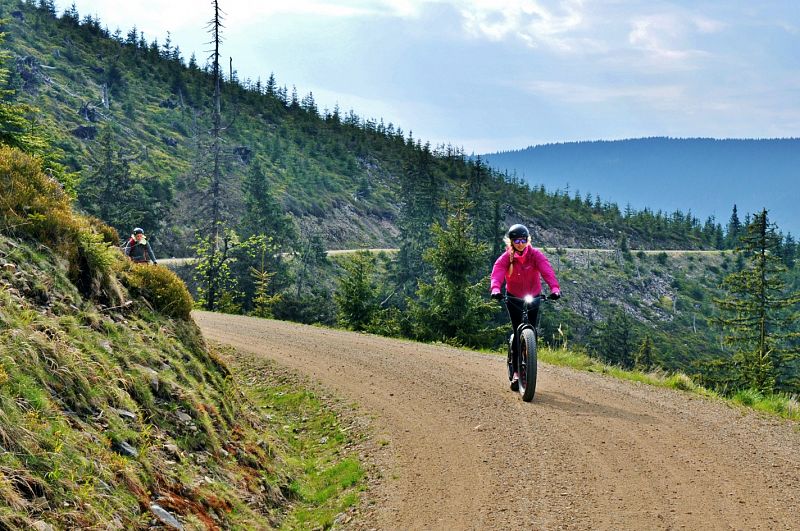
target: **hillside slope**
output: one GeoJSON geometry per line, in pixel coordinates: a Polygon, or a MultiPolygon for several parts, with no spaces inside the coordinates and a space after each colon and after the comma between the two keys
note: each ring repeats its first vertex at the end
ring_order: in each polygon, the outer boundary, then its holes
{"type": "MultiPolygon", "coordinates": [[[[193,300],[179,278],[163,267],[132,264],[115,246],[117,235],[110,227],[71,212],[69,197],[40,167],[40,161],[11,148],[0,146],[0,529],[143,529],[155,526],[179,529],[271,529],[287,518],[296,519],[292,507],[323,515],[340,510],[340,492],[357,481],[358,462],[346,462],[353,478],[342,487],[326,485],[322,495],[308,485],[307,475],[341,465],[344,435],[330,414],[322,415],[310,406],[310,398],[301,397],[304,417],[314,419],[308,431],[319,440],[321,428],[328,444],[302,442],[302,450],[288,451],[286,441],[260,409],[275,406],[247,389],[247,393],[215,349],[208,347],[190,316],[193,300]]],[[[268,391],[263,366],[259,368],[258,390],[268,391]]],[[[294,417],[287,408],[274,408],[275,415],[294,417]]]]}
{"type": "Polygon", "coordinates": [[[794,528],[796,523],[796,502],[800,495],[800,439],[797,422],[770,419],[729,407],[723,403],[673,391],[623,382],[601,375],[542,365],[534,403],[525,403],[508,389],[504,361],[500,356],[275,321],[202,312],[195,316],[205,336],[232,344],[245,356],[267,357],[288,366],[313,383],[358,403],[361,417],[370,421],[376,432],[370,452],[375,468],[370,503],[361,506],[361,517],[349,525],[356,529],[507,529],[510,521],[524,529],[661,529],[794,528]]]}
{"type": "MultiPolygon", "coordinates": [[[[633,245],[668,248],[713,247],[712,233],[699,235],[700,229],[680,220],[624,217],[616,204],[587,205],[553,193],[540,193],[468,159],[460,149],[449,146],[429,147],[398,126],[335,109],[319,109],[311,94],[301,97],[274,80],[238,80],[235,73],[227,73],[222,89],[225,213],[241,236],[264,227],[259,212],[286,213],[301,235],[318,234],[329,248],[397,247],[404,231],[421,220],[402,219],[410,213],[423,217],[424,227],[441,218],[440,210],[457,185],[465,184],[486,226],[480,236],[493,246],[500,226],[522,221],[532,227],[543,244],[593,247],[614,245],[623,232],[633,245]]],[[[38,122],[54,139],[68,168],[80,174],[79,205],[125,234],[134,226],[144,226],[163,256],[188,256],[198,229],[202,235],[208,227],[209,137],[212,82],[207,66],[186,58],[169,42],[147,39],[134,27],[110,34],[97,19],[68,12],[62,16],[12,0],[0,0],[0,16],[5,17],[6,45],[15,57],[9,87],[17,91],[17,98],[39,108],[38,122]]],[[[290,232],[275,235],[284,251],[299,245],[290,232]]]]}
{"type": "Polygon", "coordinates": [[[0,439],[3,482],[0,488],[0,527],[7,529],[31,529],[38,521],[59,528],[87,528],[101,525],[121,529],[142,528],[153,522],[181,521],[191,528],[227,527],[236,524],[267,525],[286,499],[278,487],[289,479],[278,479],[276,463],[268,444],[254,445],[252,417],[230,387],[227,368],[211,355],[192,321],[165,318],[152,311],[144,299],[134,299],[125,308],[109,309],[86,300],[69,281],[63,267],[50,252],[0,236],[0,375],[0,439]]]}

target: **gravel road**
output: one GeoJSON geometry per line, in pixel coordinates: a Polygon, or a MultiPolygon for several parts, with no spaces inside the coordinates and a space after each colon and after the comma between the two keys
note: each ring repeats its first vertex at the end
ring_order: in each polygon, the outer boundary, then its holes
{"type": "Polygon", "coordinates": [[[368,421],[374,443],[366,456],[372,471],[366,501],[346,527],[364,529],[800,529],[800,424],[771,418],[684,393],[620,381],[605,376],[541,364],[539,384],[533,403],[525,403],[507,387],[503,358],[451,348],[268,320],[196,311],[194,317],[208,339],[232,345],[240,351],[266,357],[307,377],[310,387],[319,386],[358,406],[355,414],[368,421]]]}

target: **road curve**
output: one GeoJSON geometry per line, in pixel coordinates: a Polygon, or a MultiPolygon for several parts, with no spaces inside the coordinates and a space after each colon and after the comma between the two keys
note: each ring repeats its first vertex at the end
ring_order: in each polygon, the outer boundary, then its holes
{"type": "Polygon", "coordinates": [[[719,529],[798,529],[800,522],[800,427],[798,423],[769,418],[684,393],[620,381],[604,376],[542,364],[535,402],[524,403],[506,387],[504,361],[499,357],[451,348],[262,319],[198,312],[194,316],[206,338],[229,344],[241,351],[270,358],[359,406],[358,414],[369,417],[383,448],[372,457],[383,468],[380,479],[367,495],[373,504],[362,511],[360,520],[348,525],[361,529],[719,529]]]}

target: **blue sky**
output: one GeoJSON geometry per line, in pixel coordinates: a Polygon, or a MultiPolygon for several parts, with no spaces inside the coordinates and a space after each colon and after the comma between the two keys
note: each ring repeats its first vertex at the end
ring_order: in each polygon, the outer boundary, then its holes
{"type": "MultiPolygon", "coordinates": [[[[653,136],[735,138],[800,137],[800,3],[796,0],[737,1],[581,0],[331,0],[221,0],[226,16],[222,56],[232,57],[240,78],[265,79],[273,71],[280,85],[296,86],[300,97],[312,91],[320,108],[354,109],[362,117],[381,118],[436,144],[448,142],[474,153],[520,148],[541,143],[653,136]]],[[[210,0],[74,0],[81,15],[97,15],[112,31],[118,27],[125,32],[135,24],[148,38],[163,41],[168,30],[187,58],[193,50],[202,64],[209,48],[205,27],[212,14],[210,0]]],[[[59,13],[73,2],[58,0],[59,13]]]]}

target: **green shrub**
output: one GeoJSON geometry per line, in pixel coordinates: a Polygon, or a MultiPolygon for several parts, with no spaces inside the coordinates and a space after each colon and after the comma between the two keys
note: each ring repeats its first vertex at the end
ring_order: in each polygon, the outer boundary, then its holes
{"type": "Polygon", "coordinates": [[[87,216],[87,220],[91,225],[102,237],[104,242],[114,246],[119,246],[121,241],[118,231],[101,220],[93,216],[87,216]]]}
{"type": "Polygon", "coordinates": [[[700,301],[704,300],[705,296],[705,290],[702,285],[697,283],[693,282],[685,287],[688,288],[689,296],[696,301],[700,301]]]}
{"type": "Polygon", "coordinates": [[[191,296],[182,280],[173,272],[165,267],[131,263],[125,274],[125,283],[129,290],[134,294],[142,296],[149,301],[155,310],[170,317],[188,319],[194,303],[191,296]]]}
{"type": "Polygon", "coordinates": [[[100,234],[84,230],[78,232],[78,242],[81,255],[85,258],[87,265],[92,269],[104,273],[109,273],[113,264],[120,257],[115,248],[110,247],[109,244],[104,241],[104,237],[100,234]]]}
{"type": "Polygon", "coordinates": [[[676,389],[686,391],[692,391],[698,388],[697,384],[689,377],[685,374],[681,373],[677,373],[668,379],[668,381],[670,386],[676,389]]]}
{"type": "Polygon", "coordinates": [[[733,401],[749,407],[751,407],[755,404],[763,400],[764,396],[758,391],[753,389],[745,389],[737,392],[733,397],[733,401]]]}
{"type": "Polygon", "coordinates": [[[43,244],[67,260],[70,279],[85,296],[113,304],[118,303],[121,298],[112,269],[116,257],[108,242],[106,233],[113,230],[97,222],[93,224],[86,218],[72,213],[71,200],[56,180],[44,173],[38,160],[18,150],[7,147],[0,147],[0,230],[13,236],[26,237],[43,244]]]}
{"type": "Polygon", "coordinates": [[[73,220],[69,197],[62,189],[60,184],[54,179],[44,174],[38,160],[16,149],[0,145],[0,229],[7,234],[31,237],[54,248],[62,235],[61,226],[73,220]]]}

